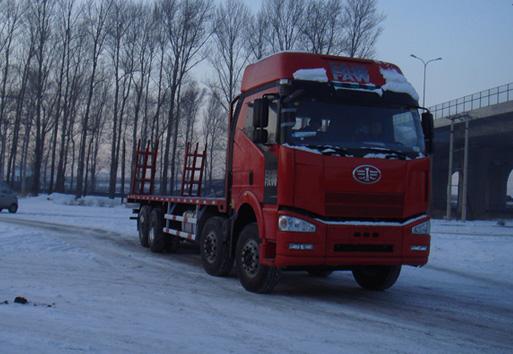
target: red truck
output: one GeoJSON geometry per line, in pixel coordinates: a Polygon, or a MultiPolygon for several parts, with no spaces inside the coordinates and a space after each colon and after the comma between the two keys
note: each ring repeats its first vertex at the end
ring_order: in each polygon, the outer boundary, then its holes
{"type": "Polygon", "coordinates": [[[148,143],[146,149],[138,148],[132,176],[132,191],[127,200],[135,204],[140,243],[155,252],[177,248],[183,239],[199,244],[202,263],[206,272],[215,276],[225,276],[231,272],[234,264],[241,284],[248,291],[262,293],[271,292],[283,271],[303,270],[314,276],[326,276],[336,270],[350,270],[361,287],[372,290],[385,290],[396,282],[402,265],[421,266],[427,264],[430,246],[430,218],[427,214],[430,194],[430,157],[432,148],[433,116],[418,104],[418,96],[396,65],[377,61],[314,54],[285,52],[274,55],[246,67],[240,93],[232,102],[229,114],[224,192],[222,197],[202,197],[201,186],[205,154],[187,147],[181,195],[173,196],[156,195],[154,183],[157,149],[148,143]]]}

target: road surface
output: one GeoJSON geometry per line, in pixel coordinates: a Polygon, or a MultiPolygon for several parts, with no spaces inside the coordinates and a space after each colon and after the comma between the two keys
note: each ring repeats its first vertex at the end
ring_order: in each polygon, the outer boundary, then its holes
{"type": "Polygon", "coordinates": [[[201,266],[199,256],[194,249],[184,248],[177,254],[156,255],[139,246],[135,230],[135,222],[127,220],[130,211],[120,208],[98,208],[55,206],[49,202],[27,202],[25,213],[21,207],[19,215],[0,214],[0,302],[9,302],[0,306],[0,353],[62,353],[72,352],[138,353],[183,352],[187,353],[248,352],[312,353],[511,353],[513,349],[513,290],[512,263],[513,237],[504,229],[495,229],[485,224],[483,235],[456,225],[440,225],[433,235],[432,263],[422,269],[405,267],[396,286],[385,292],[369,292],[358,288],[349,272],[338,272],[326,279],[311,278],[303,272],[284,273],[273,295],[257,295],[246,292],[235,277],[217,278],[206,275],[201,266]],[[14,296],[25,296],[29,301],[27,305],[13,304],[14,296]]]}

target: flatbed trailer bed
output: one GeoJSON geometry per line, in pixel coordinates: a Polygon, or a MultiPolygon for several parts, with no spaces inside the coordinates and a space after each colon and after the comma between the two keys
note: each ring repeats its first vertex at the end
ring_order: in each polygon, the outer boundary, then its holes
{"type": "Polygon", "coordinates": [[[168,203],[177,204],[187,204],[205,206],[217,206],[220,211],[225,211],[227,204],[226,199],[222,198],[195,197],[189,196],[173,196],[151,195],[141,195],[133,194],[128,196],[128,202],[134,202],[136,203],[141,201],[150,202],[168,203]]]}

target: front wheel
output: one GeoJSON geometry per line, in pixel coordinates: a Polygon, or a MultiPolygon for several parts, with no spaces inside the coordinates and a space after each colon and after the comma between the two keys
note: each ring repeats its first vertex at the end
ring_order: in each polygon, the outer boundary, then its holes
{"type": "Polygon", "coordinates": [[[8,208],[9,213],[13,214],[17,212],[18,208],[18,205],[16,204],[12,204],[9,208],[9,210],[8,208]]]}
{"type": "Polygon", "coordinates": [[[387,289],[394,285],[398,278],[401,270],[401,266],[363,266],[356,268],[352,271],[354,278],[359,285],[363,288],[369,290],[378,291],[382,291],[387,289]]]}
{"type": "Polygon", "coordinates": [[[260,263],[259,256],[259,242],[258,229],[256,223],[252,223],[243,228],[237,244],[236,255],[237,271],[241,285],[248,291],[258,293],[270,293],[279,281],[279,271],[274,267],[265,266],[260,263]]]}

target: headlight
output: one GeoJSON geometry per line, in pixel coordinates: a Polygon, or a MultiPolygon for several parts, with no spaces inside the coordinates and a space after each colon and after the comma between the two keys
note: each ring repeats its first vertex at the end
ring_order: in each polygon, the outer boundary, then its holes
{"type": "Polygon", "coordinates": [[[430,221],[426,221],[413,227],[412,230],[412,234],[423,235],[429,235],[430,233],[430,221]]]}
{"type": "Polygon", "coordinates": [[[316,232],[316,226],[299,218],[288,216],[283,216],[283,215],[279,217],[278,224],[280,231],[291,232],[316,232]]]}

